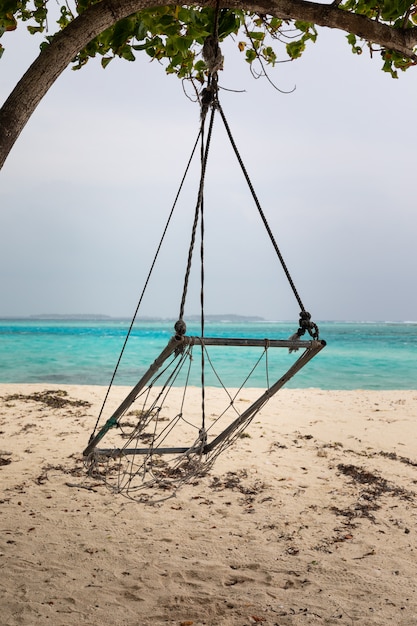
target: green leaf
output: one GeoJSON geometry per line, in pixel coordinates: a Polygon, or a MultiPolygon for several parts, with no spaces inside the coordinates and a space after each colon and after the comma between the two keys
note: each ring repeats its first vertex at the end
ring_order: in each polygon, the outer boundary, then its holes
{"type": "Polygon", "coordinates": [[[302,40],[298,40],[300,41],[295,41],[288,44],[287,44],[286,48],[288,56],[292,59],[295,59],[300,57],[304,51],[305,49],[305,42],[302,40]]]}
{"type": "Polygon", "coordinates": [[[269,24],[270,28],[275,30],[281,27],[282,23],[282,19],[275,17],[274,17],[270,19],[269,24]]]}
{"type": "Polygon", "coordinates": [[[265,37],[265,33],[264,32],[254,31],[248,31],[247,33],[250,38],[254,40],[261,41],[263,41],[265,37]]]}
{"type": "Polygon", "coordinates": [[[27,26],[27,29],[30,34],[41,33],[44,31],[44,28],[41,26],[36,27],[34,26],[27,26]]]}
{"type": "Polygon", "coordinates": [[[173,15],[171,15],[165,14],[167,15],[163,15],[159,20],[159,24],[165,27],[174,23],[177,24],[178,24],[177,20],[175,19],[173,15]]]}
{"type": "Polygon", "coordinates": [[[129,61],[135,61],[136,59],[132,51],[132,49],[131,47],[126,45],[127,46],[124,46],[119,54],[121,57],[129,61]]]}
{"type": "Polygon", "coordinates": [[[194,40],[190,37],[184,36],[179,36],[177,39],[177,49],[185,53],[191,48],[193,41],[194,40]]]}
{"type": "Polygon", "coordinates": [[[246,55],[245,53],[246,61],[249,63],[251,63],[256,60],[257,56],[255,51],[253,49],[249,49],[247,50],[246,51],[246,55]]]}
{"type": "Polygon", "coordinates": [[[194,10],[187,9],[186,7],[180,7],[178,12],[177,13],[177,18],[180,22],[187,23],[190,21],[193,21],[194,15],[194,10]]]}
{"type": "Polygon", "coordinates": [[[300,20],[296,20],[294,23],[295,28],[296,28],[302,32],[308,32],[312,26],[313,25],[309,22],[307,22],[300,20]]]}
{"type": "Polygon", "coordinates": [[[199,60],[199,61],[195,63],[194,67],[197,72],[204,71],[206,70],[206,65],[204,61],[203,60],[199,60]]]}
{"type": "Polygon", "coordinates": [[[104,69],[108,66],[111,61],[112,61],[113,57],[103,57],[101,61],[101,64],[104,69]]]}
{"type": "Polygon", "coordinates": [[[227,36],[234,32],[236,32],[240,25],[240,21],[237,17],[235,12],[230,10],[224,9],[220,13],[218,30],[218,34],[221,41],[223,39],[227,36]]]}
{"type": "Polygon", "coordinates": [[[144,22],[140,20],[137,25],[137,26],[135,34],[136,39],[139,41],[143,40],[147,36],[148,30],[148,29],[144,22]]]}
{"type": "Polygon", "coordinates": [[[125,18],[116,23],[113,32],[112,44],[112,48],[116,51],[124,45],[128,39],[134,35],[136,29],[133,27],[135,26],[133,18],[125,18]]]}

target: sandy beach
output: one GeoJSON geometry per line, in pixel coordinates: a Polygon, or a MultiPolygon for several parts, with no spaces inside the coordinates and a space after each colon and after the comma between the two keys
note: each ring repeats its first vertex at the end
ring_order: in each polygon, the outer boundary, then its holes
{"type": "MultiPolygon", "coordinates": [[[[209,473],[183,486],[173,497],[156,505],[135,502],[110,491],[104,484],[86,475],[82,455],[102,403],[106,389],[92,386],[59,386],[49,385],[0,385],[0,542],[1,625],[173,626],[303,626],[311,624],[350,626],[417,626],[417,443],[416,439],[417,391],[356,391],[282,390],[263,408],[240,438],[219,457],[209,473]]],[[[117,388],[115,394],[123,400],[127,389],[117,388]]]]}

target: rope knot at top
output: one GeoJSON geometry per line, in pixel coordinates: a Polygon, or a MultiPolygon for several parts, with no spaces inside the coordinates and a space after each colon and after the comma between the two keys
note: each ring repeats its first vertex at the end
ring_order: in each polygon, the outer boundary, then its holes
{"type": "Polygon", "coordinates": [[[299,337],[305,334],[306,330],[310,336],[314,339],[319,339],[319,329],[316,323],[311,320],[311,314],[303,309],[300,314],[299,324],[299,328],[297,333],[299,337]]]}
{"type": "Polygon", "coordinates": [[[224,58],[221,52],[217,37],[211,34],[206,37],[203,45],[202,54],[203,58],[205,62],[210,75],[215,75],[218,71],[223,69],[224,58]]]}
{"type": "MultiPolygon", "coordinates": [[[[175,334],[175,339],[178,341],[182,341],[187,329],[186,330],[186,325],[185,321],[181,318],[176,321],[176,322],[174,326],[175,334]]],[[[177,356],[183,352],[184,348],[184,344],[183,343],[177,347],[175,351],[176,356],[177,356]]]]}
{"type": "Polygon", "coordinates": [[[210,106],[215,106],[217,101],[218,86],[217,81],[217,72],[223,68],[224,57],[223,56],[218,41],[217,36],[210,34],[206,38],[203,45],[202,55],[208,70],[208,77],[207,86],[201,91],[201,118],[204,119],[210,106]]]}

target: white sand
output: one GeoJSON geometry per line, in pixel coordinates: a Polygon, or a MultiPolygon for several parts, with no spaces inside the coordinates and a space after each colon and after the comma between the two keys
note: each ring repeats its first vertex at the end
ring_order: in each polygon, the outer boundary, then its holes
{"type": "MultiPolygon", "coordinates": [[[[258,623],[267,626],[308,625],[417,626],[417,442],[416,437],[417,391],[356,391],[282,390],[255,419],[246,432],[251,436],[240,439],[218,459],[209,475],[183,487],[175,497],[155,507],[130,501],[85,476],[81,458],[106,391],[101,387],[37,385],[0,385],[0,489],[0,621],[1,625],[106,626],[192,626],[243,626],[258,623]],[[86,408],[71,405],[56,409],[26,398],[8,399],[12,393],[25,396],[50,388],[67,390],[69,400],[88,400],[93,406],[86,408]]],[[[126,388],[115,391],[123,400],[126,388]]]]}

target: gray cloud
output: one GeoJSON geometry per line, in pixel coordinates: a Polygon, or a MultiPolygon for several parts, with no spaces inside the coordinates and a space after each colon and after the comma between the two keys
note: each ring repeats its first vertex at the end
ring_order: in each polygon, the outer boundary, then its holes
{"type": "MultiPolygon", "coordinates": [[[[304,302],[316,319],[386,320],[417,319],[417,296],[414,288],[417,251],[414,243],[417,221],[414,197],[414,149],[417,131],[414,123],[415,69],[395,81],[380,71],[380,61],[352,56],[342,33],[321,32],[318,43],[310,48],[301,61],[279,65],[269,75],[281,89],[297,88],[292,95],[281,95],[264,80],[254,80],[232,45],[225,46],[226,64],[220,84],[245,93],[221,92],[222,105],[260,200],[304,302]]],[[[19,139],[0,176],[1,231],[0,274],[2,289],[0,315],[91,312],[129,316],[133,311],[198,130],[199,108],[184,96],[180,81],[165,75],[162,67],[143,58],[134,63],[113,62],[104,72],[94,60],[81,72],[66,71],[43,101],[19,139]]],[[[208,312],[258,314],[271,319],[295,317],[299,309],[282,275],[218,118],[215,128],[207,176],[206,203],[206,279],[208,312]]],[[[199,162],[195,162],[142,310],[144,315],[176,315],[179,302],[197,186],[199,162]]],[[[34,56],[36,45],[22,33],[9,35],[6,54],[1,63],[3,100],[34,56]]],[[[198,309],[198,286],[193,287],[190,314],[198,309]]]]}

